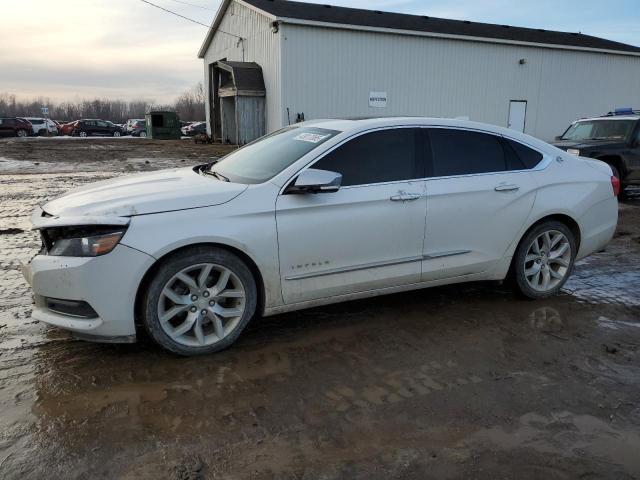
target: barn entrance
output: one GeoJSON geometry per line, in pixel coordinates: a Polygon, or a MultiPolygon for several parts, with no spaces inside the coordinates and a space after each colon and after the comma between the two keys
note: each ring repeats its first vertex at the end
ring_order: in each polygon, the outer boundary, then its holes
{"type": "Polygon", "coordinates": [[[265,107],[266,93],[261,66],[253,62],[236,62],[221,60],[212,65],[210,85],[210,111],[212,138],[216,141],[241,145],[251,142],[265,134],[265,107]]]}

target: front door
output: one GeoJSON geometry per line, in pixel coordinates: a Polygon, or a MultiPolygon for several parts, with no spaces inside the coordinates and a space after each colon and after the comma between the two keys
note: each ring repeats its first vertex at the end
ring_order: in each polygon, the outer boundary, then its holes
{"type": "Polygon", "coordinates": [[[515,100],[510,101],[509,109],[508,128],[521,132],[524,132],[525,128],[526,118],[527,101],[515,100]]]}
{"type": "Polygon", "coordinates": [[[421,157],[418,153],[421,142],[418,130],[413,128],[394,128],[366,133],[344,143],[313,164],[311,168],[337,172],[343,174],[342,187],[338,192],[313,194],[281,194],[277,200],[276,210],[282,290],[284,301],[288,304],[387,287],[419,282],[424,234],[426,209],[424,171],[421,157]]]}
{"type": "Polygon", "coordinates": [[[530,169],[542,160],[541,154],[521,144],[505,141],[499,136],[466,130],[437,128],[430,128],[428,137],[431,145],[432,168],[431,177],[427,181],[427,219],[422,280],[426,281],[487,272],[498,265],[524,225],[532,209],[536,194],[536,186],[530,169]]]}
{"type": "Polygon", "coordinates": [[[636,128],[635,136],[631,143],[631,147],[627,153],[629,170],[628,175],[626,180],[635,184],[640,183],[640,121],[639,124],[636,128]]]}

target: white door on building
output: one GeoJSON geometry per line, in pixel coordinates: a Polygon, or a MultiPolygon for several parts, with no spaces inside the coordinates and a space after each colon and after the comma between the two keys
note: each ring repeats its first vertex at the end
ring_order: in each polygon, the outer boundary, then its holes
{"type": "Polygon", "coordinates": [[[509,111],[508,128],[521,132],[524,132],[525,127],[526,115],[527,101],[521,100],[510,100],[509,111]]]}

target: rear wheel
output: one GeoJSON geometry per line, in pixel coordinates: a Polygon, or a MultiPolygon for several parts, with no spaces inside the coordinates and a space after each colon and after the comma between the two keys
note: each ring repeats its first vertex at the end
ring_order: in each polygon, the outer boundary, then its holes
{"type": "Polygon", "coordinates": [[[114,131],[113,133],[113,137],[120,137],[121,135],[122,134],[118,131],[114,131]]]}
{"type": "Polygon", "coordinates": [[[147,136],[147,135],[146,131],[141,131],[139,134],[140,137],[142,138],[146,138],[147,136]]]}
{"type": "Polygon", "coordinates": [[[518,290],[527,297],[534,299],[543,298],[556,294],[566,282],[572,271],[577,250],[575,237],[569,228],[563,223],[556,221],[547,221],[535,227],[521,240],[514,258],[514,267],[515,279],[518,290]]]}
{"type": "Polygon", "coordinates": [[[197,247],[177,254],[162,264],[149,284],[143,300],[143,322],[150,336],[163,348],[179,355],[189,356],[213,353],[229,347],[236,340],[255,312],[257,301],[256,283],[248,267],[236,256],[225,250],[217,248],[197,247]]]}

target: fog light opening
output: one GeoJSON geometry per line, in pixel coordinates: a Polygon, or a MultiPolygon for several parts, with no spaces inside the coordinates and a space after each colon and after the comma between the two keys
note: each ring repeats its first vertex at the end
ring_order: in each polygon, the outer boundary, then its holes
{"type": "Polygon", "coordinates": [[[92,307],[87,302],[83,301],[69,300],[50,298],[45,298],[45,304],[47,309],[55,313],[80,318],[92,319],[98,317],[98,315],[92,307]]]}

